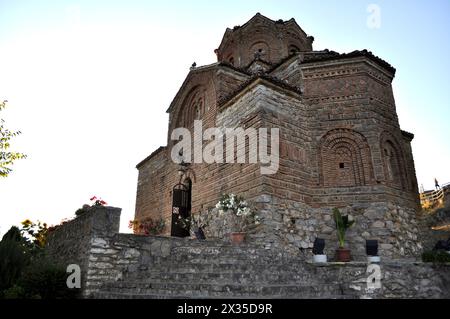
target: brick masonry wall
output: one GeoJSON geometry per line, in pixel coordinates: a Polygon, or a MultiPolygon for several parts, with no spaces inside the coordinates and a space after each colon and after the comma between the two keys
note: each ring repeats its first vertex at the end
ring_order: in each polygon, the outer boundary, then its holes
{"type": "MultiPolygon", "coordinates": [[[[291,44],[286,37],[282,42],[271,38],[295,26],[301,51],[311,51],[305,34],[294,25],[274,22],[257,14],[246,26],[227,33],[218,52],[219,61],[225,61],[230,53],[241,68],[252,61],[251,53],[255,43],[270,45],[265,56],[273,63],[287,59],[274,69],[271,65],[269,74],[281,81],[303,89],[303,94],[299,95],[281,85],[261,79],[254,81],[225,103],[223,99],[249,79],[249,74],[218,64],[192,70],[175,98],[170,110],[169,135],[173,129],[181,125],[192,131],[198,96],[203,100],[203,108],[199,118],[203,119],[203,129],[211,127],[280,128],[280,160],[278,173],[271,175],[260,175],[260,164],[192,164],[190,173],[182,179],[192,179],[192,212],[196,213],[214,206],[222,193],[237,193],[257,202],[263,196],[274,199],[262,226],[258,239],[295,249],[311,246],[314,235],[325,235],[318,225],[325,221],[326,227],[333,227],[332,222],[322,220],[333,207],[349,208],[360,206],[369,211],[379,205],[378,216],[368,218],[361,216],[361,228],[355,227],[351,240],[355,239],[358,244],[364,239],[373,237],[383,243],[387,256],[417,256],[421,243],[409,243],[420,235],[415,213],[418,207],[418,192],[411,146],[411,135],[400,130],[392,89],[393,71],[366,57],[358,57],[310,62],[304,57],[315,52],[302,52],[290,56],[286,49],[291,44]],[[291,210],[292,218],[301,220],[302,229],[299,234],[293,234],[274,228],[279,219],[279,213],[286,209],[291,210]],[[393,207],[407,215],[398,219],[393,207]]],[[[170,226],[172,188],[180,179],[170,158],[170,151],[175,142],[168,140],[167,148],[140,166],[136,210],[136,218],[163,216],[170,226]]],[[[168,226],[164,234],[171,232],[168,226]]]]}
{"type": "MultiPolygon", "coordinates": [[[[361,164],[373,166],[370,169],[374,177],[366,176],[364,185],[382,184],[389,187],[385,189],[385,194],[410,207],[418,207],[418,192],[410,141],[405,139],[399,127],[392,90],[391,83],[393,76],[367,60],[356,59],[344,61],[300,64],[300,71],[304,75],[302,84],[305,88],[305,100],[312,108],[313,115],[312,130],[316,141],[312,151],[317,160],[312,163],[318,163],[317,172],[319,181],[323,163],[328,163],[336,168],[338,164],[330,155],[322,154],[319,146],[322,138],[333,129],[343,129],[355,131],[353,140],[357,140],[356,135],[361,134],[370,148],[370,156],[361,164]],[[384,149],[392,144],[393,159],[397,164],[397,169],[393,168],[393,176],[389,179],[387,169],[389,160],[386,156],[384,149]]],[[[340,192],[353,191],[341,187],[340,192]]]]}
{"type": "MultiPolygon", "coordinates": [[[[314,236],[323,234],[314,224],[320,223],[323,211],[331,211],[332,207],[350,207],[359,203],[368,207],[380,202],[380,220],[362,221],[369,229],[354,235],[360,245],[363,239],[379,239],[386,249],[386,256],[417,256],[421,244],[406,244],[405,234],[417,238],[418,230],[415,224],[415,193],[406,180],[393,184],[385,178],[386,163],[380,148],[386,140],[404,141],[396,118],[384,117],[377,113],[366,114],[371,108],[370,99],[360,98],[352,98],[330,103],[326,101],[311,105],[308,95],[303,98],[287,92],[282,92],[266,83],[254,84],[219,110],[215,104],[209,107],[210,112],[204,115],[206,126],[270,128],[275,127],[280,129],[280,166],[277,174],[260,176],[258,164],[192,164],[195,175],[193,179],[193,212],[214,206],[222,192],[232,192],[244,195],[249,199],[255,199],[264,194],[280,200],[276,203],[272,203],[275,216],[279,218],[276,211],[285,209],[284,204],[293,211],[293,218],[305,218],[300,224],[307,224],[308,232],[300,235],[284,232],[278,233],[279,229],[272,227],[272,220],[266,217],[264,225],[267,229],[258,236],[271,243],[278,239],[281,246],[286,245],[298,248],[311,247],[314,236]],[[396,220],[392,214],[386,214],[390,202],[406,212],[413,222],[409,223],[407,219],[396,220]],[[335,145],[341,145],[355,153],[335,158],[335,145]],[[351,171],[342,176],[338,165],[341,160],[351,171]],[[301,215],[299,208],[313,212],[321,208],[321,213],[301,215]],[[357,165],[352,167],[353,157],[357,159],[357,165]],[[338,114],[339,118],[335,119],[329,114],[338,114]],[[385,133],[385,129],[390,129],[393,133],[385,133]],[[382,224],[390,228],[384,231],[382,224]],[[402,187],[412,189],[406,192],[402,187]],[[345,156],[351,158],[348,163],[345,156]],[[396,139],[394,133],[401,137],[396,139]],[[298,207],[293,207],[294,201],[298,207]]],[[[166,150],[140,168],[138,198],[147,204],[137,203],[138,216],[164,216],[170,225],[171,189],[177,182],[176,167],[170,160],[166,150]],[[165,206],[159,205],[162,200],[165,206]]],[[[360,81],[370,82],[368,66],[359,62],[360,81]]],[[[396,173],[413,172],[412,156],[410,162],[405,164],[402,171],[400,161],[396,173]]],[[[411,150],[398,144],[391,145],[400,148],[397,159],[406,162],[402,156],[411,150]]],[[[339,83],[339,90],[343,87],[339,76],[325,75],[331,78],[329,83],[339,83]]],[[[334,227],[333,222],[328,221],[327,228],[334,227]]],[[[345,64],[341,67],[344,72],[349,65],[345,64]]],[[[400,177],[396,176],[394,181],[398,181],[400,177]]],[[[332,89],[333,85],[326,84],[332,89]]]]}
{"type": "Polygon", "coordinates": [[[228,29],[223,41],[217,51],[218,61],[224,61],[231,62],[238,67],[246,67],[254,60],[255,52],[259,54],[261,59],[274,64],[279,62],[293,51],[312,51],[312,42],[303,31],[299,29],[296,23],[292,21],[279,23],[276,23],[267,18],[257,14],[244,26],[232,29],[228,29]]]}

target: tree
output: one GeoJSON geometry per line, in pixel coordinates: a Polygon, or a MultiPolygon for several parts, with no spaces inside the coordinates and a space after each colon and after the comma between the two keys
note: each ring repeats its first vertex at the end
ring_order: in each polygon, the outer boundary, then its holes
{"type": "Polygon", "coordinates": [[[22,235],[18,227],[13,226],[3,237],[0,243],[0,293],[4,290],[12,286],[17,282],[26,266],[30,263],[31,256],[29,246],[26,239],[22,235]]]}
{"type": "MultiPolygon", "coordinates": [[[[26,155],[22,153],[14,152],[9,151],[10,145],[10,139],[22,133],[19,131],[11,131],[4,127],[4,120],[0,118],[0,177],[6,177],[10,174],[12,170],[10,167],[16,160],[26,158],[26,155]]],[[[0,111],[6,107],[7,100],[0,102],[0,111]]]]}
{"type": "Polygon", "coordinates": [[[0,242],[0,298],[13,299],[23,298],[28,299],[59,299],[74,298],[78,297],[79,290],[71,289],[67,286],[67,275],[66,268],[51,260],[45,252],[44,248],[48,231],[45,223],[34,223],[27,219],[22,224],[22,229],[14,226],[5,234],[0,242]]]}

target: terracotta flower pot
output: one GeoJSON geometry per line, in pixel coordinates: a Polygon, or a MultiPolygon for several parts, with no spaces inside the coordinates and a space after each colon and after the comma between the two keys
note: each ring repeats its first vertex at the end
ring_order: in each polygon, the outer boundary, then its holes
{"type": "Polygon", "coordinates": [[[339,262],[347,262],[351,261],[351,253],[350,249],[340,248],[339,247],[336,251],[336,260],[339,262]]]}
{"type": "Polygon", "coordinates": [[[246,233],[242,232],[233,232],[231,233],[230,234],[230,238],[232,243],[235,244],[239,244],[244,242],[246,233]]]}

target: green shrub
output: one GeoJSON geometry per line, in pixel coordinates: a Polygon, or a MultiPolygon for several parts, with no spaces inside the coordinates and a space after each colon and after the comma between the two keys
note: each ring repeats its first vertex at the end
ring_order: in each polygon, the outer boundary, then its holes
{"type": "Polygon", "coordinates": [[[23,288],[17,285],[14,285],[8,289],[4,290],[3,294],[3,298],[6,299],[19,299],[24,298],[25,294],[25,292],[23,288]]]}
{"type": "Polygon", "coordinates": [[[26,243],[17,227],[12,227],[3,237],[0,243],[0,292],[13,286],[17,282],[25,268],[30,263],[31,255],[26,243]]]}
{"type": "Polygon", "coordinates": [[[347,215],[342,216],[339,209],[334,207],[333,211],[333,215],[337,231],[338,240],[339,244],[339,248],[344,248],[345,244],[345,237],[346,231],[355,223],[355,219],[354,221],[351,216],[347,215]]]}
{"type": "Polygon", "coordinates": [[[68,275],[65,269],[55,265],[46,259],[42,248],[34,242],[24,237],[18,227],[12,227],[3,237],[0,243],[0,298],[17,299],[17,298],[36,299],[60,299],[75,298],[80,290],[68,288],[66,282],[68,275]]]}
{"type": "Polygon", "coordinates": [[[437,250],[433,251],[427,251],[422,254],[422,261],[425,262],[443,263],[450,262],[450,254],[445,251],[440,250],[437,250]]]}
{"type": "Polygon", "coordinates": [[[46,260],[42,259],[31,265],[24,270],[21,277],[16,284],[21,288],[16,288],[16,290],[22,293],[18,298],[28,298],[33,299],[37,298],[42,299],[67,299],[76,298],[79,291],[78,289],[68,289],[66,282],[68,274],[64,268],[55,265],[46,260]]]}

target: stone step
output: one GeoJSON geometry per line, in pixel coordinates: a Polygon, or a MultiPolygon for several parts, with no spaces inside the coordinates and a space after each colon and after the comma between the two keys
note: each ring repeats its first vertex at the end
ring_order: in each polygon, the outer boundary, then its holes
{"type": "Polygon", "coordinates": [[[305,262],[304,258],[297,256],[288,256],[280,252],[247,245],[236,246],[229,244],[217,244],[194,242],[191,246],[173,247],[170,256],[158,255],[148,256],[148,265],[131,266],[120,281],[105,283],[96,297],[101,298],[150,298],[158,299],[169,298],[173,299],[180,298],[310,298],[353,298],[354,292],[341,286],[341,284],[328,277],[320,267],[316,267],[305,262]]]}
{"type": "Polygon", "coordinates": [[[245,261],[265,263],[272,262],[275,260],[280,263],[302,262],[306,259],[296,258],[291,257],[289,258],[281,256],[273,255],[255,255],[243,253],[239,254],[235,254],[229,253],[231,254],[208,255],[196,254],[172,254],[169,256],[164,258],[162,257],[158,258],[162,261],[165,260],[172,262],[211,262],[231,260],[241,260],[245,261]]]}
{"type": "MultiPolygon", "coordinates": [[[[209,296],[205,297],[197,296],[192,296],[185,294],[174,295],[176,294],[167,295],[150,293],[143,294],[141,293],[131,293],[109,292],[101,291],[103,292],[97,292],[94,296],[94,298],[103,299],[193,299],[191,298],[200,299],[223,299],[223,296],[209,296]]],[[[323,295],[318,297],[314,297],[306,295],[291,297],[293,299],[353,299],[357,298],[353,295],[344,295],[338,294],[334,295],[330,294],[331,295],[323,295]]],[[[226,296],[226,299],[235,299],[239,300],[246,299],[284,299],[286,296],[270,296],[248,295],[243,295],[239,296],[226,296]]]]}
{"type": "Polygon", "coordinates": [[[262,245],[243,244],[239,245],[227,244],[222,244],[215,242],[198,242],[195,244],[184,246],[177,246],[171,248],[171,253],[176,254],[180,253],[182,254],[197,255],[195,254],[208,255],[214,256],[225,254],[235,254],[262,255],[285,256],[293,256],[286,251],[278,249],[272,248],[274,247],[269,248],[262,245]]]}
{"type": "Polygon", "coordinates": [[[331,295],[338,295],[342,292],[339,285],[322,285],[321,287],[308,285],[296,285],[288,284],[282,285],[278,284],[274,285],[251,285],[237,284],[233,282],[227,283],[214,284],[206,283],[169,283],[152,283],[148,284],[136,283],[118,283],[113,287],[108,287],[108,292],[116,293],[150,295],[167,296],[189,296],[195,298],[223,297],[226,298],[233,296],[242,298],[246,296],[257,296],[269,298],[276,297],[297,298],[307,296],[311,298],[323,296],[324,293],[331,295]]]}
{"type": "Polygon", "coordinates": [[[239,244],[235,244],[225,241],[219,240],[215,240],[209,239],[211,240],[197,240],[199,241],[193,240],[176,246],[175,249],[187,249],[194,250],[199,248],[206,251],[208,250],[213,251],[214,249],[227,250],[225,249],[235,250],[252,249],[259,250],[276,251],[275,249],[268,247],[264,244],[259,244],[250,242],[246,242],[239,244]]]}
{"type": "Polygon", "coordinates": [[[148,272],[173,273],[177,273],[181,272],[188,273],[198,273],[211,272],[228,273],[232,272],[251,273],[255,273],[263,271],[272,272],[285,272],[289,271],[295,273],[303,272],[305,268],[305,263],[288,263],[282,264],[251,262],[244,260],[233,260],[210,262],[207,261],[203,262],[193,262],[195,263],[187,262],[183,263],[179,262],[172,262],[149,265],[150,266],[141,265],[136,273],[141,274],[148,272]]]}
{"type": "Polygon", "coordinates": [[[113,292],[105,291],[101,291],[96,293],[95,293],[93,297],[99,299],[184,299],[188,298],[187,296],[179,295],[180,296],[170,295],[166,295],[148,294],[126,293],[113,292]]]}
{"type": "Polygon", "coordinates": [[[304,261],[304,259],[290,258],[284,258],[273,256],[258,256],[248,255],[242,254],[244,255],[222,255],[211,257],[212,256],[192,255],[173,255],[166,259],[171,262],[177,262],[204,263],[226,263],[230,261],[234,263],[245,262],[264,264],[273,263],[274,259],[280,264],[285,264],[300,263],[304,261]]]}
{"type": "Polygon", "coordinates": [[[263,246],[241,245],[219,245],[208,243],[210,244],[203,245],[183,246],[173,247],[171,251],[174,253],[200,254],[213,255],[217,255],[227,253],[246,253],[257,254],[259,253],[264,254],[281,255],[286,255],[286,253],[282,251],[273,249],[267,249],[263,246]]]}
{"type": "Polygon", "coordinates": [[[311,281],[311,278],[307,278],[304,274],[285,271],[275,273],[275,272],[264,271],[260,272],[246,272],[248,273],[229,271],[231,272],[196,272],[187,271],[183,272],[147,272],[144,274],[131,274],[125,277],[125,281],[131,281],[138,280],[143,283],[166,281],[173,282],[199,282],[230,281],[238,283],[253,283],[251,282],[275,284],[276,283],[301,283],[307,280],[311,281]]]}

